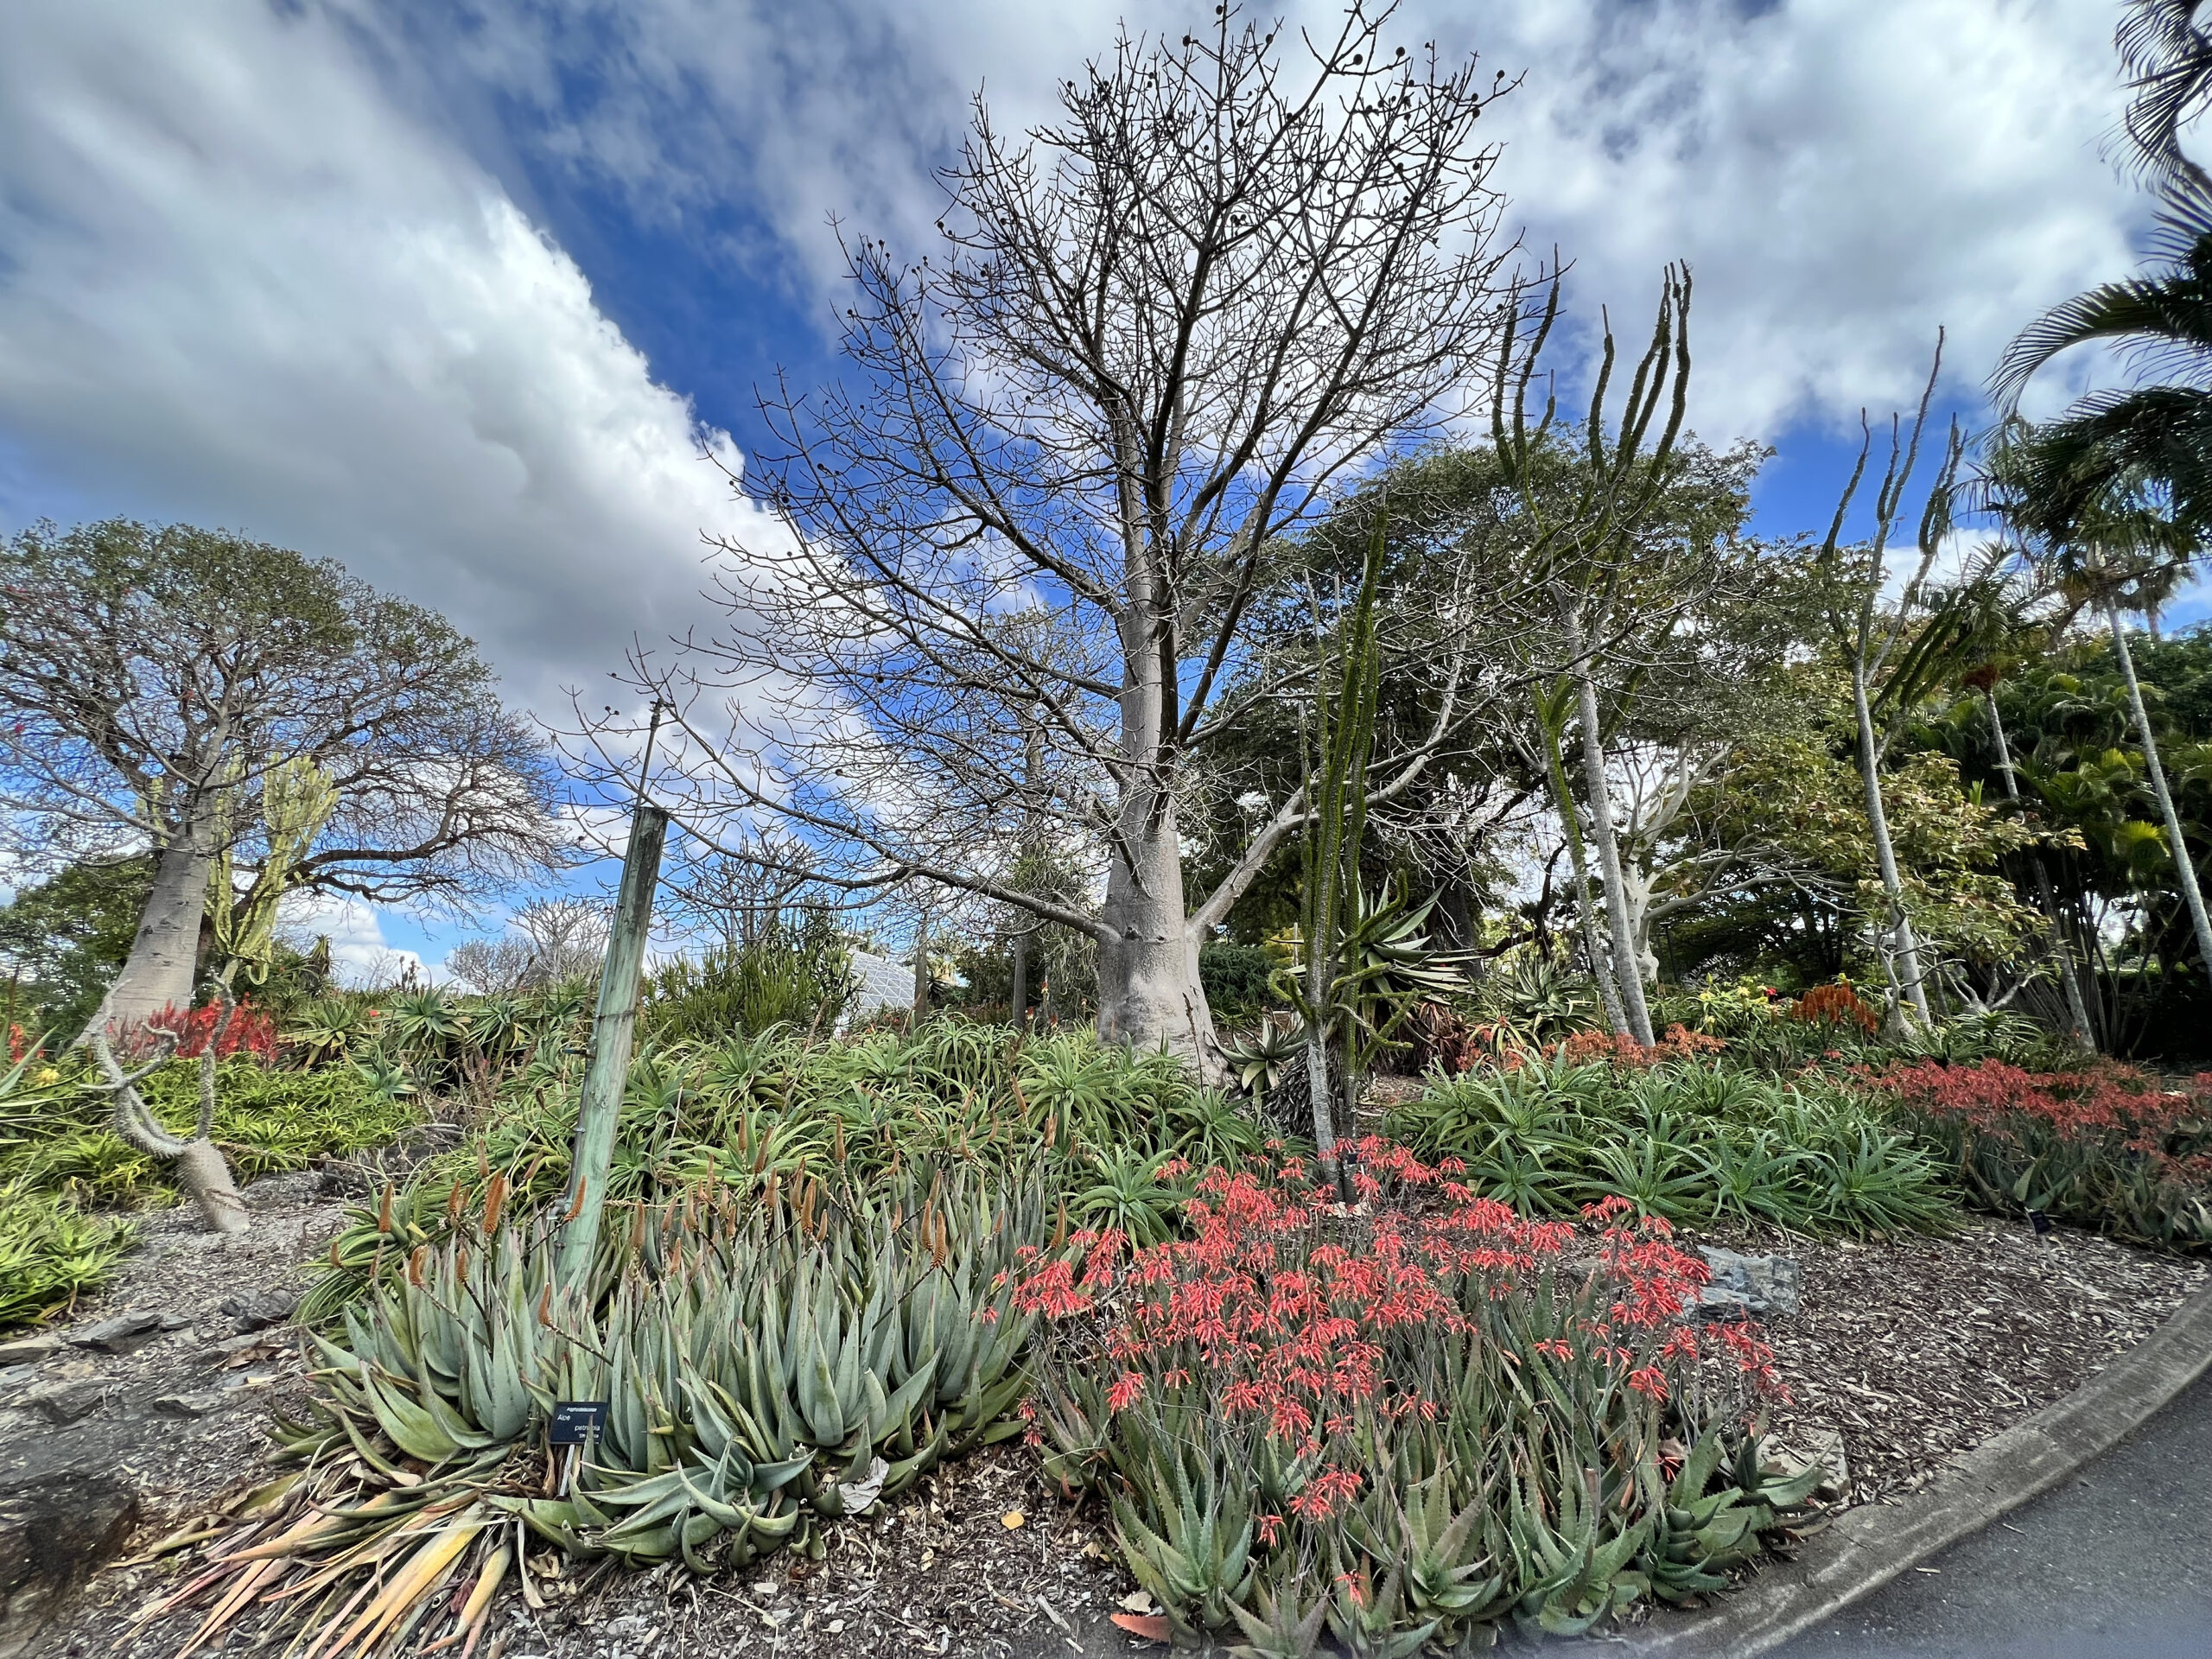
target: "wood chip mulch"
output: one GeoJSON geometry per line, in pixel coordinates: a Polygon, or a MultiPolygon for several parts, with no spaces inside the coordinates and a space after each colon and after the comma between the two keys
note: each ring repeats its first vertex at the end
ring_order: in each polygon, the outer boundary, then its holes
{"type": "Polygon", "coordinates": [[[1839,1433],[1848,1463],[1848,1504],[1891,1498],[1924,1483],[1947,1461],[2063,1397],[2152,1332],[2209,1276],[2204,1262],[2128,1248],[2093,1234],[2060,1226],[2039,1240],[2026,1224],[1974,1219],[1954,1236],[1780,1247],[1798,1256],[1803,1269],[1803,1305],[1796,1317],[1774,1319],[1764,1329],[1794,1402],[1770,1416],[1777,1433],[1804,1446],[1839,1433]]]}

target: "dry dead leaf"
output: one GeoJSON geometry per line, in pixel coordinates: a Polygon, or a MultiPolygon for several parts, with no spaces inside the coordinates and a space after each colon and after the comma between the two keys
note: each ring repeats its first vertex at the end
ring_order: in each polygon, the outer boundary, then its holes
{"type": "Polygon", "coordinates": [[[1002,1514],[1000,1518],[1003,1527],[1009,1530],[1018,1529],[1026,1523],[1027,1517],[1023,1511],[1017,1510],[1009,1510],[1002,1514]]]}
{"type": "Polygon", "coordinates": [[[1154,1643],[1166,1644],[1171,1640],[1169,1622],[1164,1616],[1142,1616],[1128,1612],[1117,1611],[1111,1615],[1112,1623],[1132,1635],[1154,1643]]]}

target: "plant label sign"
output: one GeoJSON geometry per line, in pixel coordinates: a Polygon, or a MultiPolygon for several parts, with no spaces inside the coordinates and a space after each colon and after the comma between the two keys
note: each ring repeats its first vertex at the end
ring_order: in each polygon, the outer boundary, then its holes
{"type": "Polygon", "coordinates": [[[2048,1234],[2052,1230],[2052,1224],[2046,1211],[2038,1208],[2031,1208],[2025,1211],[2034,1233],[2038,1238],[2048,1234]]]}
{"type": "Polygon", "coordinates": [[[553,1408],[549,1431],[549,1444],[555,1446],[584,1445],[597,1438],[603,1427],[608,1409],[607,1402],[559,1402],[553,1408]]]}

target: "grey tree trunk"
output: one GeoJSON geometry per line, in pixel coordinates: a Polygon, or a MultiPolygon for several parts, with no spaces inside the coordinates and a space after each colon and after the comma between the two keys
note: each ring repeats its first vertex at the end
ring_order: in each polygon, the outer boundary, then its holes
{"type": "Polygon", "coordinates": [[[1114,936],[1100,942],[1098,1030],[1102,1039],[1140,1048],[1162,1047],[1192,1066],[1210,1084],[1219,1084],[1225,1074],[1211,1014],[1198,975],[1198,940],[1185,913],[1176,816],[1172,801],[1160,801],[1156,813],[1146,794],[1135,791],[1123,816],[1123,841],[1138,867],[1132,870],[1117,859],[1109,871],[1102,916],[1114,936]]]}
{"type": "Polygon", "coordinates": [[[1594,683],[1585,667],[1578,666],[1575,674],[1586,775],[1586,787],[1604,892],[1616,981],[1630,1035],[1645,1047],[1653,1046],[1655,1039],[1628,909],[1605,772],[1604,751],[1594,683]]]}
{"type": "Polygon", "coordinates": [[[1016,934],[1011,944],[1012,965],[1012,982],[1010,995],[1010,1020],[1018,1032],[1027,1032],[1028,933],[1023,931],[1016,934]]]}
{"type": "Polygon", "coordinates": [[[2192,921],[2201,961],[2208,975],[2212,975],[2212,921],[2208,921],[2205,903],[2159,756],[2116,606],[2107,600],[2105,608],[2116,653],[2128,691],[2131,709],[2145,758],[2146,770],[2167,829],[2179,884],[2192,921]]]}
{"type": "Polygon", "coordinates": [[[158,1015],[166,1008],[187,1009],[194,1001],[198,948],[212,862],[206,823],[189,818],[178,836],[155,854],[154,880],[126,960],[106,999],[105,1018],[113,1028],[127,1028],[158,1015]]]}
{"type": "Polygon", "coordinates": [[[1602,944],[1588,872],[1586,852],[1571,790],[1557,745],[1548,732],[1541,738],[1546,753],[1548,776],[1566,841],[1573,882],[1578,923],[1609,1029],[1618,1037],[1631,1034],[1608,957],[1602,944]]]}
{"type": "MultiPolygon", "coordinates": [[[[2094,1051],[2097,1047],[2074,960],[2047,869],[2039,849],[2031,853],[2031,872],[2037,886],[2041,909],[2051,930],[2052,950],[2062,982],[2074,1039],[2083,1048],[2094,1051]]],[[[2021,798],[2005,734],[1993,690],[1986,689],[1984,694],[1999,768],[2009,798],[2016,802],[2021,798]]]]}
{"type": "Polygon", "coordinates": [[[1923,977],[1916,935],[1906,910],[1879,783],[1878,754],[1863,663],[1853,666],[1853,690],[1865,800],[1884,891],[1891,907],[1898,988],[1923,1027],[1933,1025],[1923,977]]]}

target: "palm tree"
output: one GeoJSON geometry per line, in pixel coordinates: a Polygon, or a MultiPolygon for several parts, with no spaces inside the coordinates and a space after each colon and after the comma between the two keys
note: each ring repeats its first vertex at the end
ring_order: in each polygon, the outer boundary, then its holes
{"type": "Polygon", "coordinates": [[[2121,671],[2149,784],[2161,810],[2182,895],[2190,913],[2201,959],[2212,974],[2212,928],[2194,863],[2164,769],[2121,620],[2122,608],[2150,608],[2166,594],[2198,547],[2196,528],[2185,523],[2166,480],[2138,467],[2107,468],[2093,488],[2053,488],[2053,480],[2069,481],[2080,462],[2073,434],[2031,428],[2015,419],[2007,423],[1993,445],[1984,479],[1986,503],[2039,549],[2059,588],[2102,609],[2121,671]]]}

